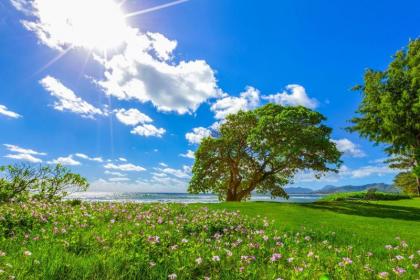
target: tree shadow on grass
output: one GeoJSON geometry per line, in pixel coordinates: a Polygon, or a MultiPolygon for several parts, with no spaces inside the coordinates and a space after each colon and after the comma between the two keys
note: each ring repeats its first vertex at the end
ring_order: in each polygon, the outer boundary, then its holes
{"type": "Polygon", "coordinates": [[[314,209],[322,210],[326,210],[338,213],[350,215],[364,216],[369,217],[390,218],[402,220],[416,221],[420,221],[420,209],[418,208],[401,206],[385,205],[371,203],[365,202],[351,202],[342,201],[338,202],[319,202],[304,204],[299,204],[303,207],[306,207],[314,209]]]}

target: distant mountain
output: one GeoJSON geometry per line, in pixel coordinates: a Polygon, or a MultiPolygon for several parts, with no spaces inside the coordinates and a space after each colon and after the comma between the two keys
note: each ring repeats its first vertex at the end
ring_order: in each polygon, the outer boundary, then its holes
{"type": "Polygon", "coordinates": [[[288,187],[284,190],[289,194],[309,194],[313,193],[313,190],[308,188],[298,187],[288,187]]]}
{"type": "Polygon", "coordinates": [[[318,190],[312,191],[312,193],[321,194],[339,193],[342,192],[352,192],[365,191],[369,189],[374,188],[381,192],[394,192],[392,193],[400,192],[400,190],[393,185],[391,185],[383,183],[372,183],[374,184],[369,184],[357,186],[350,185],[342,186],[336,186],[328,185],[318,190]]]}

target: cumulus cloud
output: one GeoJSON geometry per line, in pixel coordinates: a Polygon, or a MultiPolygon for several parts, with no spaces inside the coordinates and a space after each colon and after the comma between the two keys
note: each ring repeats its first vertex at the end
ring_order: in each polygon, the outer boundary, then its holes
{"type": "Polygon", "coordinates": [[[113,182],[121,182],[130,181],[130,179],[125,177],[116,177],[112,178],[109,178],[108,181],[113,182]]]}
{"type": "Polygon", "coordinates": [[[115,111],[115,115],[118,120],[122,123],[129,126],[134,126],[141,123],[141,124],[148,123],[152,122],[153,120],[148,116],[136,109],[127,109],[129,110],[124,109],[120,109],[115,111]]]}
{"type": "Polygon", "coordinates": [[[9,144],[4,144],[5,147],[8,151],[13,153],[14,154],[9,154],[4,157],[8,158],[18,160],[26,161],[34,163],[41,163],[42,159],[34,156],[44,156],[47,154],[42,152],[38,152],[34,150],[20,147],[15,145],[9,144]]]}
{"type": "Polygon", "coordinates": [[[114,171],[105,170],[104,174],[118,177],[125,177],[126,175],[122,173],[114,171]]]}
{"type": "Polygon", "coordinates": [[[342,138],[344,139],[332,140],[332,142],[336,144],[338,150],[343,153],[353,157],[365,157],[366,155],[363,150],[360,149],[357,144],[356,144],[352,142],[348,139],[346,138],[342,138]]]}
{"type": "Polygon", "coordinates": [[[158,173],[154,173],[155,176],[160,177],[165,177],[162,175],[170,175],[178,178],[185,179],[190,178],[191,168],[190,166],[185,165],[181,168],[183,169],[176,169],[168,167],[160,168],[155,168],[156,171],[158,171],[158,173]]]}
{"type": "Polygon", "coordinates": [[[188,151],[184,154],[180,154],[181,157],[189,158],[191,159],[195,159],[195,155],[193,151],[191,150],[186,150],[188,151]]]}
{"type": "Polygon", "coordinates": [[[117,164],[109,163],[103,166],[105,167],[103,168],[112,170],[129,171],[137,171],[135,172],[145,171],[146,169],[140,166],[135,165],[130,163],[122,164],[117,164]]]}
{"type": "Polygon", "coordinates": [[[285,106],[298,106],[300,105],[311,109],[315,109],[318,106],[319,102],[315,99],[308,96],[304,87],[300,85],[294,84],[286,86],[286,90],[280,93],[264,96],[262,98],[274,103],[279,104],[285,106]]]}
{"type": "Polygon", "coordinates": [[[202,127],[196,127],[198,128],[193,128],[192,132],[188,132],[185,136],[189,143],[192,144],[199,144],[203,138],[205,138],[211,136],[211,132],[209,129],[202,127]]]}
{"type": "Polygon", "coordinates": [[[241,93],[239,97],[230,96],[226,96],[218,100],[211,106],[211,111],[215,112],[215,119],[224,119],[227,115],[236,113],[241,110],[245,111],[254,109],[259,106],[260,102],[260,91],[252,87],[248,86],[245,91],[241,93]]]}
{"type": "Polygon", "coordinates": [[[73,160],[73,155],[70,155],[66,157],[59,157],[56,159],[52,160],[47,163],[52,164],[60,164],[66,166],[77,166],[82,164],[78,161],[74,159],[73,160]]]}
{"type": "Polygon", "coordinates": [[[398,170],[389,168],[388,166],[384,165],[369,165],[367,166],[361,167],[350,171],[349,174],[354,178],[363,178],[368,177],[373,175],[376,176],[383,176],[389,174],[395,174],[401,171],[398,170]]]}
{"type": "Polygon", "coordinates": [[[17,160],[27,161],[33,163],[41,163],[42,161],[42,159],[40,159],[29,154],[9,154],[4,157],[17,160]]]}
{"type": "Polygon", "coordinates": [[[118,52],[108,57],[103,56],[100,51],[95,53],[96,60],[102,64],[105,69],[103,77],[94,79],[96,84],[108,95],[125,100],[136,100],[140,102],[151,102],[159,111],[172,111],[182,114],[195,111],[199,105],[209,99],[220,95],[214,70],[203,60],[179,61],[175,62],[172,57],[178,42],[169,39],[160,33],[143,32],[126,24],[125,17],[119,11],[120,7],[110,0],[92,0],[88,1],[80,0],[67,1],[47,0],[34,0],[30,1],[12,0],[16,8],[31,15],[30,20],[22,20],[23,26],[28,30],[33,32],[41,43],[51,48],[62,51],[70,47],[78,47],[92,49],[99,42],[106,47],[110,43],[117,43],[120,48],[118,52]],[[102,7],[100,13],[92,23],[91,16],[97,14],[98,6],[102,7]]]}
{"type": "Polygon", "coordinates": [[[137,126],[131,130],[131,133],[137,135],[148,137],[152,136],[159,137],[159,138],[163,136],[164,133],[165,135],[166,130],[163,128],[158,128],[153,125],[149,124],[145,124],[137,126]]]}
{"type": "Polygon", "coordinates": [[[73,155],[75,155],[75,156],[80,158],[83,159],[91,161],[99,162],[103,162],[103,159],[100,157],[89,157],[88,155],[81,153],[77,153],[73,155]]]}
{"type": "Polygon", "coordinates": [[[4,144],[4,145],[8,151],[18,153],[24,154],[37,155],[46,155],[46,153],[42,152],[38,152],[31,149],[22,148],[18,146],[10,144],[4,144]]]}
{"type": "Polygon", "coordinates": [[[56,110],[61,111],[67,111],[75,113],[80,115],[84,117],[92,118],[96,115],[106,115],[103,111],[95,107],[89,103],[83,100],[79,97],[70,89],[63,85],[59,80],[51,76],[47,76],[41,80],[40,83],[44,88],[47,91],[54,97],[58,99],[53,106],[56,110]]]}
{"type": "Polygon", "coordinates": [[[1,105],[0,103],[0,115],[4,115],[4,116],[16,119],[22,117],[21,115],[15,112],[11,111],[4,105],[1,105]]]}

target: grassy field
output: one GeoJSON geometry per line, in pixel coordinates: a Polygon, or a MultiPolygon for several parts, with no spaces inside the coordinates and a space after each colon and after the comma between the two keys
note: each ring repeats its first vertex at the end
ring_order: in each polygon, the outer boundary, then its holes
{"type": "Polygon", "coordinates": [[[144,204],[68,203],[46,204],[38,202],[0,205],[0,279],[260,279],[419,279],[420,245],[420,199],[363,203],[346,201],[305,204],[272,203],[262,202],[182,205],[174,204],[144,204]]]}

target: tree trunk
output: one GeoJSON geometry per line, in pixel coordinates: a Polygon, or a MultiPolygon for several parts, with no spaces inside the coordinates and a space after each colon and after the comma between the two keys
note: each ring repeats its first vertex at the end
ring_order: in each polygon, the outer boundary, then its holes
{"type": "Polygon", "coordinates": [[[417,196],[419,196],[420,198],[420,179],[416,174],[415,177],[416,175],[417,190],[417,196]]]}

